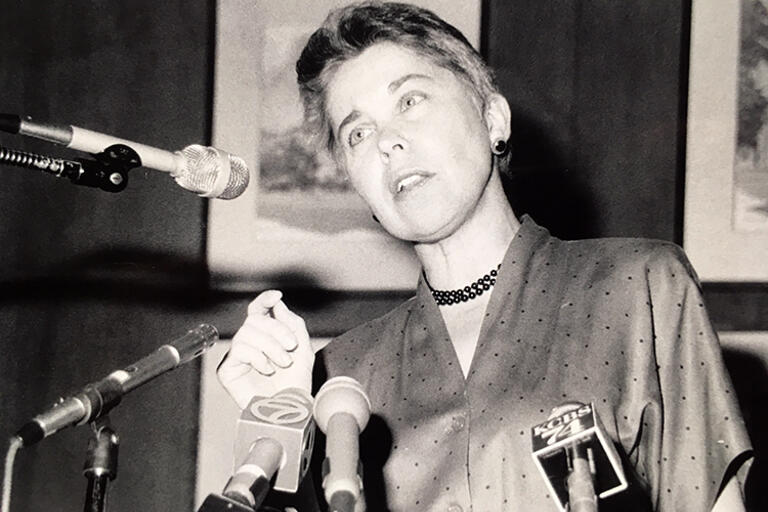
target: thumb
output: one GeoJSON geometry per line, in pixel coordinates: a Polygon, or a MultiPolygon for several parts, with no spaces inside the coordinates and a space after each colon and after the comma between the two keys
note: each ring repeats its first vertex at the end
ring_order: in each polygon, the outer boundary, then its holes
{"type": "Polygon", "coordinates": [[[303,318],[290,310],[282,300],[278,300],[272,308],[272,313],[275,319],[285,324],[293,333],[298,343],[298,350],[311,350],[309,334],[305,322],[303,318]]]}
{"type": "Polygon", "coordinates": [[[255,315],[264,316],[270,314],[270,313],[278,302],[279,303],[282,298],[282,292],[278,290],[268,290],[259,294],[254,300],[249,303],[247,311],[248,315],[255,315]]]}

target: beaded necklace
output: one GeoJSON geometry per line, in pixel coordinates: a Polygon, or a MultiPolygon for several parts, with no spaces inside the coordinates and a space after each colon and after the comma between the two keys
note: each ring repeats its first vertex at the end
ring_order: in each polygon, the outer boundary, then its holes
{"type": "Polygon", "coordinates": [[[486,291],[490,290],[495,284],[497,275],[501,266],[501,262],[497,267],[467,286],[461,288],[450,290],[438,290],[433,288],[429,283],[424,273],[424,279],[438,306],[447,305],[451,305],[469,301],[480,296],[486,291]]]}

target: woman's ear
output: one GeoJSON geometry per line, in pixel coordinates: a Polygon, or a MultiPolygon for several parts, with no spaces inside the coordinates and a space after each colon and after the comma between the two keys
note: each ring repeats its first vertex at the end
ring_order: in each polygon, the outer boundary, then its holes
{"type": "Polygon", "coordinates": [[[508,103],[505,97],[497,93],[493,93],[486,102],[485,117],[486,124],[488,128],[490,141],[492,143],[498,140],[502,140],[507,141],[511,134],[511,111],[508,103]]]}

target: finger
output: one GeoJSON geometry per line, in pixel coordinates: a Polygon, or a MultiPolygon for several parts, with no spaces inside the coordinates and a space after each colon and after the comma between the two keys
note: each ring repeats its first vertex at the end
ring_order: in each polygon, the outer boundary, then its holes
{"type": "MultiPolygon", "coordinates": [[[[292,330],[283,322],[270,317],[250,315],[242,326],[253,330],[254,333],[263,332],[269,335],[278,341],[282,345],[284,351],[292,351],[296,349],[298,343],[298,339],[292,330]]],[[[254,335],[252,339],[254,340],[259,339],[254,335]]]]}
{"type": "Polygon", "coordinates": [[[253,367],[249,364],[243,362],[231,357],[231,350],[225,356],[219,364],[216,372],[219,379],[225,386],[249,373],[254,371],[253,367]]]}
{"type": "Polygon", "coordinates": [[[273,307],[272,312],[275,319],[284,323],[293,333],[296,338],[299,345],[307,349],[311,349],[309,340],[309,336],[304,319],[300,316],[290,310],[283,301],[278,301],[273,307]]]}
{"type": "Polygon", "coordinates": [[[260,345],[261,352],[265,355],[272,364],[282,368],[290,367],[293,363],[293,358],[280,341],[270,335],[264,335],[260,345]]]}
{"type": "MultiPolygon", "coordinates": [[[[233,339],[233,343],[227,358],[222,366],[227,368],[240,367],[239,372],[246,373],[241,368],[252,369],[265,376],[269,376],[275,374],[275,368],[271,361],[261,348],[244,343],[235,343],[233,339]]],[[[229,370],[234,374],[235,370],[229,370]]]]}
{"type": "MultiPolygon", "coordinates": [[[[279,327],[279,323],[269,318],[270,322],[258,322],[256,326],[249,323],[244,324],[233,339],[233,349],[236,348],[239,350],[235,354],[235,358],[241,355],[249,356],[254,353],[261,353],[272,363],[283,368],[290,366],[294,360],[284,346],[287,344],[294,343],[293,335],[284,325],[281,329],[277,329],[277,332],[292,338],[288,341],[283,341],[279,340],[272,335],[264,328],[267,323],[275,324],[275,327],[279,327]],[[246,346],[248,350],[239,351],[241,346],[246,346]]],[[[256,363],[261,362],[261,358],[257,356],[256,363]]],[[[245,362],[250,364],[250,360],[245,362]]]]}
{"type": "Polygon", "coordinates": [[[249,303],[247,311],[249,315],[257,315],[264,316],[269,315],[272,309],[275,305],[282,297],[282,292],[278,290],[267,290],[258,295],[251,303],[249,303]]]}

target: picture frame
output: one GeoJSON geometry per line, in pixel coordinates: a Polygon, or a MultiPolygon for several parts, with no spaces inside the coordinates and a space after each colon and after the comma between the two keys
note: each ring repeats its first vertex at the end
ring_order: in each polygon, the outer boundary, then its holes
{"type": "MultiPolygon", "coordinates": [[[[738,103],[741,25],[745,18],[742,7],[750,0],[724,0],[717,2],[694,0],[692,7],[684,215],[684,248],[703,282],[768,282],[768,208],[765,213],[766,222],[744,222],[744,176],[736,166],[737,151],[743,151],[737,144],[739,109],[738,103]]],[[[768,205],[768,188],[759,192],[768,205]]],[[[768,169],[766,173],[764,187],[768,187],[768,169]]]]}
{"type": "MultiPolygon", "coordinates": [[[[209,205],[207,245],[207,259],[212,281],[217,289],[247,291],[276,287],[316,288],[338,290],[402,292],[415,289],[420,268],[410,245],[388,236],[373,219],[363,202],[350,190],[320,190],[323,186],[292,187],[287,190],[271,190],[264,187],[275,176],[274,163],[301,159],[305,151],[287,143],[288,138],[301,145],[301,138],[287,119],[300,123],[300,109],[293,67],[297,52],[313,29],[318,28],[330,9],[345,4],[350,0],[285,0],[281,2],[235,0],[218,2],[213,113],[213,145],[244,158],[251,171],[251,184],[241,197],[228,201],[211,201],[209,205]]],[[[462,31],[473,44],[479,47],[480,33],[481,1],[419,0],[412,2],[433,10],[462,31]]]]}

